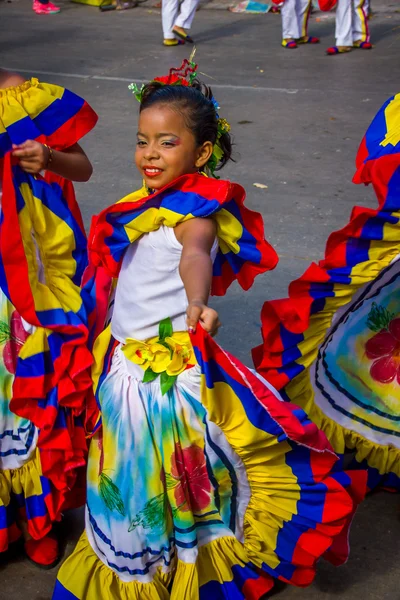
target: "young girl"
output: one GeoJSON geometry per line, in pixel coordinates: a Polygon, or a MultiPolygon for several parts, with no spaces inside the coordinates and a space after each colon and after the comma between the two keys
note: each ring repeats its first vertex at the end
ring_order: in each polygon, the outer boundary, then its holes
{"type": "Polygon", "coordinates": [[[86,243],[82,222],[70,180],[85,181],[91,177],[92,166],[77,141],[96,124],[97,117],[90,107],[78,96],[58,86],[40,83],[35,78],[27,82],[20,76],[0,69],[0,192],[1,206],[0,241],[0,552],[6,551],[10,543],[18,539],[22,531],[26,555],[39,566],[49,568],[58,561],[58,541],[50,535],[53,522],[61,518],[61,512],[69,506],[83,503],[84,497],[76,492],[77,475],[85,469],[86,443],[79,415],[83,412],[83,400],[90,381],[85,372],[92,362],[86,346],[87,336],[86,318],[79,287],[82,271],[86,263],[86,243]]]}
{"type": "MultiPolygon", "coordinates": [[[[231,146],[228,123],[217,116],[218,107],[210,91],[195,79],[195,65],[185,61],[181,68],[135,91],[141,102],[135,161],[144,181],[143,188],[102,212],[93,222],[90,241],[90,262],[86,287],[96,298],[93,386],[101,408],[102,428],[98,427],[90,447],[86,520],[86,531],[60,571],[53,598],[66,600],[108,598],[115,600],[260,598],[272,588],[273,576],[300,586],[312,582],[316,560],[327,551],[345,553],[340,532],[346,537],[346,524],[355,504],[343,486],[352,483],[346,474],[329,475],[336,459],[324,437],[300,410],[283,403],[276,393],[212,340],[220,325],[218,315],[208,304],[209,291],[222,295],[235,278],[245,290],[250,288],[256,274],[275,267],[277,255],[264,239],[261,216],[244,207],[244,190],[237,184],[205,177],[230,160],[231,146]],[[111,293],[108,305],[102,292],[111,293]]],[[[362,480],[356,483],[357,493],[362,495],[362,480]]]]}

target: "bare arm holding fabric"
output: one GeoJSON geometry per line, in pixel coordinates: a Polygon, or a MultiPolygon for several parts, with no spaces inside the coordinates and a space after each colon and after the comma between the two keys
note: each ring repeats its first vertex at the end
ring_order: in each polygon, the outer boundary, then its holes
{"type": "Polygon", "coordinates": [[[189,304],[187,310],[187,323],[189,330],[195,330],[199,320],[205,330],[212,335],[216,334],[220,325],[218,313],[207,306],[212,280],[212,262],[210,254],[216,235],[216,223],[211,219],[203,219],[195,218],[179,225],[175,229],[177,240],[182,244],[183,248],[179,269],[181,278],[184,284],[189,304]]]}
{"type": "Polygon", "coordinates": [[[33,140],[27,140],[23,144],[17,145],[13,145],[13,156],[18,157],[21,168],[25,171],[32,174],[37,174],[44,170],[50,171],[72,181],[81,182],[89,181],[93,171],[91,163],[82,148],[78,143],[62,151],[54,150],[45,145],[33,140]]]}

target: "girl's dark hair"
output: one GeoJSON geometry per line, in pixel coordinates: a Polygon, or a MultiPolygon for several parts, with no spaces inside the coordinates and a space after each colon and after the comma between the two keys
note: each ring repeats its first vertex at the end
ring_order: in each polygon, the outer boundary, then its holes
{"type": "MultiPolygon", "coordinates": [[[[165,104],[174,108],[184,117],[187,126],[192,132],[199,147],[209,140],[213,145],[217,142],[218,126],[216,109],[211,99],[213,97],[211,88],[205,85],[196,79],[192,82],[191,86],[175,85],[165,85],[160,82],[154,81],[144,86],[142,90],[140,108],[140,112],[157,104],[165,104]]],[[[215,170],[220,170],[232,157],[232,143],[230,134],[226,132],[219,137],[219,145],[224,153],[215,170]]]]}

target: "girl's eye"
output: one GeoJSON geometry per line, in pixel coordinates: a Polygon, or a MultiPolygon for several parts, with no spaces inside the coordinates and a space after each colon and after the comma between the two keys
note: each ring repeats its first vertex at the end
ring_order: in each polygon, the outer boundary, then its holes
{"type": "Polygon", "coordinates": [[[176,145],[172,142],[168,141],[164,141],[163,143],[162,141],[162,146],[170,147],[174,147],[176,145]]]}
{"type": "Polygon", "coordinates": [[[146,144],[147,143],[143,140],[137,140],[137,146],[140,147],[144,147],[146,144]]]}

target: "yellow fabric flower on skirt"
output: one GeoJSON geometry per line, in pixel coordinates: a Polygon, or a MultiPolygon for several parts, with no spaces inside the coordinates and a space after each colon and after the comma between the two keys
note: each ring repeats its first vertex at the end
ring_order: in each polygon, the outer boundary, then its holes
{"type": "Polygon", "coordinates": [[[158,374],[164,372],[171,361],[171,353],[169,349],[158,342],[158,337],[145,342],[129,338],[127,339],[125,344],[122,349],[126,357],[134,363],[140,365],[145,371],[150,367],[153,372],[158,374]]]}
{"type": "Polygon", "coordinates": [[[196,364],[196,360],[190,340],[189,335],[185,332],[177,332],[171,337],[166,337],[165,341],[172,350],[172,359],[166,369],[167,374],[171,376],[176,376],[183,372],[188,367],[186,366],[196,364]]]}

